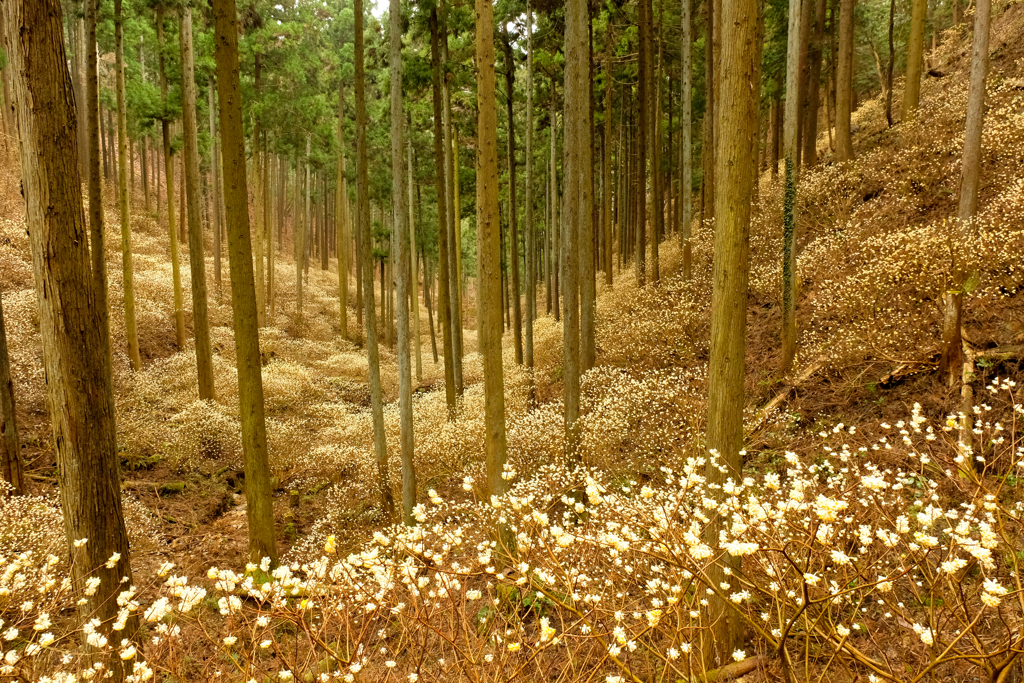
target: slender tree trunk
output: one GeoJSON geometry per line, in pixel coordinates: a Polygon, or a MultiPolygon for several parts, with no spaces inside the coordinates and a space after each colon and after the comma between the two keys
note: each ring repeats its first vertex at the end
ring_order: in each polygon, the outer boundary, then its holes
{"type": "Polygon", "coordinates": [[[408,193],[409,246],[411,277],[409,288],[409,296],[412,306],[412,330],[414,347],[416,380],[418,385],[422,383],[422,365],[419,302],[419,277],[414,215],[413,210],[413,165],[412,130],[411,113],[407,113],[408,121],[409,135],[407,139],[408,193]]]}
{"type": "Polygon", "coordinates": [[[682,172],[680,193],[682,202],[680,234],[680,239],[683,253],[682,266],[683,277],[688,282],[692,276],[692,97],[692,64],[691,51],[693,39],[692,34],[691,0],[682,0],[682,42],[681,46],[682,76],[682,95],[683,99],[681,116],[682,126],[682,172]]]}
{"type": "Polygon", "coordinates": [[[796,196],[799,170],[797,159],[800,139],[798,125],[799,97],[791,95],[797,92],[799,79],[800,22],[802,18],[801,4],[812,0],[790,0],[789,17],[789,39],[787,57],[786,106],[784,128],[785,184],[783,214],[783,230],[782,327],[781,334],[782,354],[781,371],[785,374],[790,373],[796,350],[796,324],[795,313],[796,283],[795,279],[796,257],[796,196]]]}
{"type": "Polygon", "coordinates": [[[120,169],[119,200],[126,334],[128,345],[129,357],[133,370],[141,370],[141,361],[135,315],[131,231],[129,207],[129,193],[127,185],[128,172],[126,154],[127,129],[123,32],[122,0],[115,0],[115,57],[118,149],[118,162],[120,169]]]}
{"type": "Polygon", "coordinates": [[[434,364],[436,365],[438,361],[438,356],[436,339],[431,301],[432,279],[424,247],[422,251],[422,257],[424,265],[424,299],[428,315],[428,322],[430,331],[431,343],[434,364]]]}
{"type": "Polygon", "coordinates": [[[660,37],[656,31],[652,35],[653,14],[652,7],[648,6],[647,15],[648,33],[647,56],[647,98],[645,114],[647,118],[649,136],[648,145],[650,169],[651,219],[651,281],[656,287],[660,285],[660,269],[659,242],[663,233],[664,213],[660,165],[661,139],[661,60],[660,37]],[[652,42],[657,42],[659,58],[657,68],[653,63],[654,47],[652,42]]]}
{"type": "Polygon", "coordinates": [[[460,221],[455,198],[455,160],[450,95],[450,83],[453,77],[448,65],[448,40],[447,17],[448,10],[445,0],[441,0],[439,10],[439,30],[441,66],[444,70],[441,76],[444,136],[444,173],[446,196],[446,213],[448,237],[450,252],[448,261],[449,275],[449,323],[451,328],[453,377],[457,396],[462,396],[464,391],[463,368],[463,334],[461,288],[461,262],[459,244],[460,221]]]}
{"type": "Polygon", "coordinates": [[[559,201],[556,146],[557,135],[556,116],[555,81],[552,75],[551,82],[550,121],[551,137],[550,173],[551,177],[551,255],[552,263],[551,268],[552,290],[552,307],[556,321],[561,321],[560,290],[562,259],[560,253],[562,226],[559,220],[559,201]]]}
{"type": "Polygon", "coordinates": [[[267,557],[275,565],[277,560],[267,447],[255,290],[249,220],[239,68],[236,0],[212,0],[214,19],[218,93],[223,153],[225,204],[239,396],[249,539],[249,561],[257,564],[267,557]]]}
{"type": "MultiPolygon", "coordinates": [[[[96,38],[97,26],[98,0],[86,0],[86,99],[85,108],[88,113],[89,169],[88,183],[90,243],[94,284],[96,288],[98,306],[95,311],[101,328],[103,346],[108,356],[110,349],[109,318],[109,304],[107,290],[104,229],[104,214],[102,202],[102,182],[100,174],[100,121],[101,114],[98,98],[98,59],[96,38]]],[[[19,25],[8,23],[12,28],[19,25]]]]}
{"type": "MultiPolygon", "coordinates": [[[[12,487],[9,493],[19,496],[28,494],[24,471],[24,461],[21,451],[17,425],[13,383],[11,373],[2,302],[2,293],[0,293],[0,462],[3,468],[3,479],[12,487]]],[[[5,101],[5,110],[10,111],[12,101],[9,89],[5,101]]],[[[15,138],[14,121],[7,120],[10,126],[8,133],[15,138]]],[[[9,119],[14,117],[9,114],[4,117],[9,119]]],[[[4,81],[9,83],[7,73],[4,81]]],[[[1,40],[4,32],[0,32],[1,40]]]]}
{"type": "Polygon", "coordinates": [[[895,0],[890,0],[888,31],[888,41],[889,53],[885,79],[886,83],[885,94],[885,113],[888,127],[891,128],[893,124],[892,105],[893,76],[895,59],[894,26],[895,10],[895,0]]]}
{"type": "Polygon", "coordinates": [[[209,128],[212,142],[211,154],[212,194],[212,208],[214,248],[214,274],[217,291],[218,301],[222,299],[221,236],[221,211],[220,154],[215,111],[214,86],[214,80],[211,76],[208,85],[209,128]]]}
{"type": "Polygon", "coordinates": [[[336,163],[336,196],[335,200],[337,220],[337,258],[339,282],[340,316],[341,334],[343,339],[348,339],[348,280],[347,217],[345,212],[347,197],[344,137],[344,93],[343,86],[339,86],[338,99],[338,125],[337,132],[339,147],[338,157],[336,163]]]}
{"type": "Polygon", "coordinates": [[[302,181],[296,164],[296,217],[294,224],[293,246],[295,253],[296,283],[296,329],[300,335],[304,320],[303,311],[303,274],[306,251],[306,237],[308,228],[309,212],[309,197],[308,193],[309,173],[308,159],[311,149],[310,134],[306,136],[306,156],[304,160],[306,193],[302,193],[302,181]]]}
{"type": "MultiPolygon", "coordinates": [[[[614,47],[611,30],[606,35],[606,46],[604,60],[605,88],[602,160],[602,209],[603,249],[601,257],[602,266],[605,272],[605,284],[609,287],[613,285],[612,252],[613,237],[612,232],[612,157],[611,153],[613,94],[613,87],[614,79],[612,69],[612,55],[614,47]]],[[[684,5],[689,0],[683,0],[684,5]]]]}
{"type": "MultiPolygon", "coordinates": [[[[446,191],[443,173],[436,172],[436,182],[439,246],[438,283],[438,324],[442,334],[445,378],[446,399],[450,417],[454,419],[456,408],[456,386],[454,374],[452,328],[449,318],[450,310],[448,229],[446,191]]],[[[435,6],[430,13],[430,17],[433,107],[434,125],[434,157],[437,171],[444,168],[444,144],[440,76],[441,66],[440,59],[437,10],[435,6]]]]}
{"type": "MultiPolygon", "coordinates": [[[[907,48],[907,67],[904,96],[902,107],[902,121],[908,121],[914,116],[914,112],[919,104],[923,62],[925,22],[926,18],[927,0],[912,0],[912,9],[910,27],[910,32],[907,48]]],[[[846,5],[849,4],[851,14],[854,0],[843,0],[843,12],[845,17],[846,5]]],[[[852,45],[852,17],[851,19],[851,41],[852,45]]],[[[841,26],[845,26],[845,18],[841,22],[841,26]]],[[[840,53],[844,52],[841,46],[840,53]]],[[[842,36],[840,40],[842,45],[842,36]]]]}
{"type": "MultiPolygon", "coordinates": [[[[115,597],[133,582],[128,540],[123,519],[109,341],[105,314],[105,290],[90,259],[86,220],[83,209],[76,128],[76,108],[64,45],[60,3],[56,0],[9,0],[0,6],[7,27],[12,29],[4,37],[12,95],[10,103],[18,144],[26,217],[38,308],[40,333],[62,513],[74,587],[82,596],[79,606],[79,622],[96,617],[101,623],[98,630],[109,638],[133,638],[138,622],[134,617],[116,634],[109,628],[120,610],[115,597]],[[89,595],[83,591],[88,577],[99,578],[98,588],[89,595]]],[[[115,674],[124,675],[116,656],[106,663],[115,674]]],[[[89,41],[90,62],[95,66],[95,42],[89,41]]],[[[90,35],[94,35],[95,4],[91,6],[90,35]]],[[[98,177],[98,151],[90,166],[98,177]]],[[[90,134],[93,151],[98,150],[98,136],[90,134]]],[[[91,133],[99,132],[93,115],[91,133]]],[[[95,95],[96,84],[86,85],[95,95]]],[[[103,244],[94,242],[94,251],[103,244]]]]}
{"type": "MultiPolygon", "coordinates": [[[[978,0],[976,4],[971,66],[964,145],[962,156],[962,168],[958,215],[964,230],[976,230],[972,223],[977,212],[982,165],[982,143],[989,50],[991,11],[991,0],[978,0]]],[[[940,360],[940,371],[948,376],[951,387],[960,376],[963,359],[962,323],[964,288],[969,276],[962,264],[954,263],[951,289],[945,295],[945,310],[940,360]]],[[[962,430],[969,434],[970,430],[962,430]]]]}
{"type": "Polygon", "coordinates": [[[211,344],[208,319],[206,277],[203,232],[201,223],[199,161],[199,155],[197,138],[196,101],[192,47],[192,25],[191,8],[185,5],[180,12],[180,50],[182,73],[184,148],[184,177],[188,208],[188,230],[193,306],[193,323],[195,339],[199,394],[201,400],[215,400],[215,395],[211,344]]]}
{"type": "MultiPolygon", "coordinates": [[[[709,460],[705,476],[716,485],[742,480],[742,467],[746,316],[748,293],[748,267],[751,197],[756,174],[756,155],[759,91],[749,86],[760,82],[760,46],[758,26],[758,3],[754,0],[736,0],[723,3],[720,98],[716,112],[718,130],[730,133],[719,137],[716,149],[716,216],[711,313],[710,357],[708,374],[709,392],[706,446],[718,458],[709,460]]],[[[708,652],[709,668],[727,663],[742,636],[742,623],[733,607],[713,595],[711,606],[713,652],[708,652]]],[[[709,578],[713,586],[726,579],[725,565],[738,574],[739,560],[726,554],[721,564],[713,564],[709,578]]],[[[705,536],[712,548],[719,545],[719,533],[725,522],[722,515],[713,516],[705,536]]],[[[794,121],[797,102],[792,102],[794,121]]]]}
{"type": "MultiPolygon", "coordinates": [[[[503,475],[506,458],[506,442],[500,311],[501,304],[500,281],[501,259],[498,206],[498,162],[493,29],[493,6],[490,0],[476,0],[476,52],[478,100],[477,196],[478,216],[477,225],[479,257],[479,283],[481,300],[479,330],[482,341],[485,406],[485,446],[488,501],[507,492],[508,484],[503,475]]],[[[514,553],[514,538],[506,525],[499,532],[499,554],[510,558],[514,553]]]]}
{"type": "MultiPolygon", "coordinates": [[[[638,110],[637,142],[638,148],[638,192],[639,196],[638,217],[635,228],[635,272],[638,288],[642,288],[646,282],[647,181],[648,175],[648,142],[650,115],[650,39],[650,0],[639,0],[639,39],[638,110]]],[[[714,3],[710,0],[708,4],[710,8],[714,3]]]]}
{"type": "Polygon", "coordinates": [[[381,498],[381,509],[384,519],[390,522],[395,519],[395,506],[387,463],[387,448],[383,414],[383,403],[375,310],[372,289],[372,267],[367,143],[366,132],[367,127],[365,89],[363,6],[362,0],[354,0],[355,26],[355,88],[357,191],[357,228],[361,234],[360,257],[363,263],[365,277],[363,282],[364,292],[366,348],[368,356],[374,450],[377,464],[378,488],[381,498]]]}
{"type": "Polygon", "coordinates": [[[580,133],[580,144],[586,148],[580,159],[581,195],[577,197],[578,223],[576,229],[576,238],[578,242],[578,272],[580,312],[580,345],[579,370],[580,376],[593,367],[596,359],[596,301],[595,256],[595,224],[596,220],[594,194],[595,190],[594,175],[594,113],[593,80],[591,69],[593,55],[589,4],[583,4],[583,22],[585,53],[585,61],[578,65],[583,67],[582,75],[577,74],[576,78],[582,78],[582,93],[586,107],[584,120],[586,127],[580,133]]]}
{"type": "MultiPolygon", "coordinates": [[[[253,213],[255,220],[253,240],[255,270],[254,270],[258,327],[265,327],[265,285],[263,251],[267,229],[265,224],[264,201],[264,178],[266,171],[263,163],[261,118],[254,115],[252,139],[252,165],[254,177],[253,200],[253,213]]],[[[254,60],[254,80],[256,101],[260,101],[262,86],[262,55],[257,51],[254,60]]]]}
{"type": "Polygon", "coordinates": [[[703,127],[702,156],[701,221],[714,219],[715,174],[714,153],[716,137],[715,124],[715,115],[717,83],[718,76],[716,67],[717,51],[715,47],[718,30],[716,26],[719,21],[717,11],[721,5],[720,1],[705,0],[707,15],[705,39],[705,109],[703,127]]]}
{"type": "Polygon", "coordinates": [[[151,211],[150,198],[148,152],[148,137],[141,137],[140,142],[141,170],[142,175],[141,179],[144,198],[144,207],[147,214],[151,211]]]}
{"type": "Polygon", "coordinates": [[[800,24],[798,70],[798,80],[797,137],[796,164],[799,169],[803,164],[802,143],[804,139],[808,89],[809,63],[809,52],[813,18],[813,11],[815,0],[803,0],[800,4],[800,24]]]}
{"type": "MultiPolygon", "coordinates": [[[[174,198],[174,177],[173,158],[171,152],[171,144],[170,121],[162,117],[161,124],[163,139],[164,168],[166,179],[166,188],[168,231],[170,240],[172,267],[173,301],[177,347],[182,351],[185,347],[185,332],[180,273],[180,251],[178,245],[178,234],[175,223],[174,198]]],[[[167,79],[164,54],[164,11],[162,6],[158,6],[156,13],[157,31],[159,47],[159,63],[161,98],[166,107],[167,97],[167,79]]]]}
{"type": "Polygon", "coordinates": [[[520,287],[518,219],[516,196],[515,125],[513,113],[514,81],[515,64],[512,54],[511,40],[506,26],[503,31],[505,62],[507,128],[507,147],[508,183],[510,242],[512,322],[515,360],[518,365],[523,365],[522,318],[520,287]]]}
{"type": "MultiPolygon", "coordinates": [[[[837,71],[836,122],[836,158],[840,161],[849,161],[854,159],[851,130],[853,57],[854,11],[855,0],[841,0],[839,48],[837,71]]],[[[908,79],[908,91],[910,86],[908,79]]]]}
{"type": "Polygon", "coordinates": [[[808,90],[804,120],[803,141],[803,165],[809,167],[817,164],[818,115],[820,101],[820,87],[823,47],[826,0],[815,0],[814,24],[811,33],[811,42],[808,55],[808,90]]]}
{"type": "Polygon", "coordinates": [[[529,0],[527,0],[526,7],[527,58],[526,81],[527,94],[525,144],[525,172],[526,176],[525,203],[527,270],[525,344],[525,361],[529,378],[529,406],[533,406],[535,401],[534,366],[534,345],[533,326],[537,316],[537,266],[536,229],[534,214],[533,144],[534,132],[533,107],[533,82],[532,11],[529,0]]]}
{"type": "Polygon", "coordinates": [[[579,436],[581,355],[580,350],[581,325],[579,308],[581,240],[590,238],[592,230],[592,201],[589,171],[592,165],[589,126],[589,73],[588,12],[586,0],[569,0],[566,7],[564,127],[565,165],[565,187],[562,237],[564,263],[563,362],[565,453],[569,463],[580,463],[579,436]]]}
{"type": "Polygon", "coordinates": [[[402,469],[402,498],[403,522],[410,527],[415,524],[413,512],[416,502],[416,477],[413,459],[414,447],[409,328],[410,255],[409,228],[406,224],[406,192],[403,186],[404,146],[403,138],[401,45],[402,33],[401,22],[402,16],[400,0],[390,0],[390,85],[392,186],[393,234],[395,238],[397,255],[397,301],[400,446],[402,469]]]}

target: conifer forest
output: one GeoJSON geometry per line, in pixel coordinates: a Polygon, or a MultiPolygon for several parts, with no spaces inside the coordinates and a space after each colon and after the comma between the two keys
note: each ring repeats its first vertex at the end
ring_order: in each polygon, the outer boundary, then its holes
{"type": "Polygon", "coordinates": [[[1024,683],[1024,3],[1019,0],[0,0],[0,683],[144,682],[327,683],[1024,683]]]}

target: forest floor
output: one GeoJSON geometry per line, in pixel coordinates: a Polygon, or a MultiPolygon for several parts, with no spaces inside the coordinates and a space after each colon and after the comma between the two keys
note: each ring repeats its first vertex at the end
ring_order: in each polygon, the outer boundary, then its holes
{"type": "MultiPolygon", "coordinates": [[[[965,298],[965,337],[981,360],[971,381],[979,390],[996,377],[1024,380],[1024,321],[1024,19],[1024,4],[1009,5],[994,22],[979,220],[973,231],[962,229],[955,217],[969,62],[969,30],[947,31],[931,61],[941,78],[926,77],[918,119],[887,128],[880,96],[863,102],[854,114],[856,163],[834,164],[827,134],[820,137],[820,164],[803,172],[799,185],[799,354],[795,373],[786,379],[779,371],[782,186],[778,176],[763,171],[752,235],[747,358],[747,468],[771,471],[787,451],[815,459],[823,434],[855,427],[865,442],[878,438],[883,423],[907,420],[916,405],[937,423],[960,410],[960,387],[948,385],[937,373],[942,299],[956,264],[975,270],[978,283],[965,298]]],[[[132,374],[126,357],[118,218],[109,182],[106,197],[107,254],[118,427],[134,572],[151,578],[165,561],[200,583],[210,566],[244,568],[247,542],[226,257],[223,288],[215,284],[211,236],[205,245],[218,402],[198,402],[193,353],[175,349],[167,229],[136,189],[132,205],[136,303],[144,369],[132,374]]],[[[277,261],[277,298],[261,336],[277,537],[282,559],[299,564],[319,555],[329,534],[346,550],[358,548],[382,525],[374,500],[366,362],[354,309],[347,314],[351,342],[341,338],[336,261],[324,272],[313,258],[305,293],[302,328],[295,326],[295,270],[288,238],[277,261]]],[[[695,227],[693,281],[682,280],[677,235],[669,235],[661,252],[661,282],[638,291],[629,263],[615,271],[613,288],[599,280],[598,365],[584,380],[583,460],[618,477],[647,483],[662,465],[680,463],[699,448],[705,409],[711,262],[710,226],[695,227]]],[[[21,435],[38,512],[53,523],[40,544],[62,545],[32,278],[13,148],[0,165],[0,268],[21,435]]],[[[482,379],[473,330],[466,330],[465,395],[457,424],[446,421],[442,366],[433,361],[426,308],[420,301],[422,370],[415,406],[416,454],[421,494],[431,488],[447,499],[480,493],[483,439],[482,379]]],[[[561,326],[548,315],[535,325],[537,410],[525,409],[530,375],[513,363],[511,334],[505,335],[510,463],[521,473],[558,461],[561,448],[561,326]]],[[[393,481],[398,481],[397,359],[384,345],[381,363],[393,481]]],[[[190,301],[187,254],[183,245],[181,279],[186,302],[190,301]]],[[[471,286],[464,305],[470,322],[474,306],[471,286]]],[[[537,311],[546,311],[542,287],[537,311]]]]}

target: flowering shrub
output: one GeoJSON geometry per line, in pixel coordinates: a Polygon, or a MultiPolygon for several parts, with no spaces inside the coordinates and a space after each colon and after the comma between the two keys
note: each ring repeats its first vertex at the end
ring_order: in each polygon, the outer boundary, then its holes
{"type": "MultiPolygon", "coordinates": [[[[205,662],[204,677],[345,680],[532,680],[555,671],[570,679],[637,680],[666,676],[685,679],[704,670],[700,653],[711,646],[707,607],[711,599],[725,600],[746,624],[747,641],[736,659],[763,654],[791,680],[814,680],[840,669],[875,680],[910,681],[932,674],[942,679],[999,670],[1013,663],[1024,606],[1019,577],[1024,526],[1024,504],[1014,490],[1024,467],[1024,446],[1019,435],[1024,411],[1012,380],[990,384],[989,392],[1010,402],[1005,423],[983,419],[975,427],[976,442],[992,444],[992,456],[972,455],[958,439],[956,416],[933,426],[918,409],[875,442],[858,443],[856,429],[826,431],[813,458],[787,453],[779,470],[745,477],[728,471],[714,453],[662,469],[645,483],[611,478],[596,467],[569,472],[557,462],[523,477],[508,466],[509,494],[488,502],[476,499],[474,477],[466,476],[461,494],[443,498],[432,490],[416,510],[417,526],[383,528],[355,552],[339,558],[337,536],[329,536],[316,559],[276,568],[249,566],[244,574],[212,567],[202,586],[161,567],[161,585],[143,601],[129,588],[120,601],[153,629],[137,648],[109,635],[109,625],[86,624],[86,637],[103,632],[109,652],[132,662],[132,680],[145,680],[153,671],[182,676],[182,652],[203,638],[222,654],[205,662]],[[896,449],[909,466],[887,469],[872,463],[871,453],[896,449]],[[726,469],[728,480],[720,487],[704,479],[707,467],[726,469]],[[709,538],[705,530],[715,518],[723,523],[720,538],[709,538]],[[498,544],[499,528],[508,528],[515,547],[498,544]],[[724,568],[726,579],[714,582],[715,568],[724,568]]],[[[70,632],[43,643],[52,614],[23,604],[7,639],[6,674],[59,670],[76,674],[70,632]]],[[[69,588],[44,568],[57,562],[29,556],[5,560],[4,587],[30,562],[48,579],[38,592],[40,606],[69,588]]]]}

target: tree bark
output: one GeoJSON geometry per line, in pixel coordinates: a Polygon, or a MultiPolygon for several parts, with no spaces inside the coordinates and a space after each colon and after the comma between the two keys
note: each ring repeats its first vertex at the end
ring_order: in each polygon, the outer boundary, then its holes
{"type": "Polygon", "coordinates": [[[691,52],[693,40],[692,31],[691,0],[682,0],[682,42],[681,46],[682,90],[682,109],[681,114],[682,136],[682,155],[680,188],[681,210],[680,240],[683,254],[682,263],[683,280],[689,281],[692,276],[692,92],[692,59],[691,52]]]}
{"type": "MultiPolygon", "coordinates": [[[[478,97],[477,200],[478,211],[479,285],[482,304],[479,331],[482,341],[485,406],[485,444],[488,500],[507,492],[508,484],[503,475],[506,458],[506,443],[504,389],[501,344],[501,254],[498,207],[498,162],[493,27],[493,7],[490,0],[476,0],[476,53],[478,97]]],[[[512,555],[513,537],[506,526],[499,535],[499,552],[506,556],[512,555]]]]}
{"type": "Polygon", "coordinates": [[[461,257],[459,245],[461,232],[459,208],[455,200],[456,192],[456,177],[455,160],[456,144],[454,140],[451,110],[450,83],[453,76],[448,66],[448,41],[447,18],[448,10],[445,0],[440,0],[438,18],[441,66],[444,70],[441,76],[444,137],[444,174],[446,194],[446,213],[448,237],[450,252],[448,261],[449,275],[449,323],[451,328],[452,350],[452,364],[456,395],[461,397],[464,391],[463,368],[463,357],[462,288],[461,257]]]}
{"type": "MultiPolygon", "coordinates": [[[[580,413],[581,318],[579,309],[581,240],[590,239],[592,232],[592,199],[589,173],[592,166],[589,121],[589,78],[588,9],[586,0],[568,0],[566,7],[564,116],[565,182],[562,237],[564,260],[563,363],[565,454],[569,463],[577,464],[581,462],[579,417],[580,413]]],[[[642,6],[649,0],[641,0],[642,6]]]]}
{"type": "Polygon", "coordinates": [[[515,67],[510,37],[506,26],[502,32],[505,63],[507,130],[507,152],[508,182],[510,246],[512,323],[515,361],[518,365],[523,365],[522,314],[520,288],[518,216],[516,192],[517,188],[515,150],[515,124],[513,110],[515,67]]]}
{"type": "Polygon", "coordinates": [[[422,383],[422,362],[419,305],[419,279],[418,260],[416,244],[415,221],[413,210],[413,159],[411,113],[407,114],[409,127],[409,135],[407,139],[408,185],[407,189],[409,229],[409,246],[411,277],[409,288],[409,296],[412,306],[412,330],[415,359],[416,384],[422,383]]]}
{"type": "MultiPolygon", "coordinates": [[[[650,76],[650,0],[639,0],[639,34],[638,113],[637,140],[639,160],[638,165],[638,183],[639,203],[637,207],[639,216],[636,223],[635,264],[635,272],[638,288],[642,288],[646,282],[646,243],[648,160],[648,138],[651,106],[649,102],[651,77],[650,76]]],[[[709,0],[709,8],[713,5],[713,1],[709,0]]]]}
{"type": "Polygon", "coordinates": [[[562,226],[559,220],[559,205],[556,151],[556,142],[557,138],[555,81],[552,75],[551,82],[550,118],[550,140],[551,144],[550,157],[551,204],[550,208],[551,218],[550,236],[551,248],[552,308],[556,322],[561,320],[560,292],[561,269],[562,261],[560,255],[561,231],[562,226]]]}
{"type": "Polygon", "coordinates": [[[217,133],[214,92],[214,80],[211,75],[208,86],[209,129],[212,142],[211,151],[212,199],[212,206],[214,249],[214,277],[219,302],[222,296],[221,239],[221,189],[219,137],[217,133]]]}
{"type": "Polygon", "coordinates": [[[784,155],[785,181],[783,215],[782,323],[781,338],[782,351],[781,372],[787,375],[791,370],[796,351],[796,322],[795,318],[796,290],[795,272],[796,264],[796,198],[799,170],[797,158],[799,147],[799,97],[797,96],[799,79],[800,22],[802,18],[801,4],[812,0],[790,0],[789,15],[789,38],[787,54],[786,106],[784,126],[784,155]]]}
{"type": "Polygon", "coordinates": [[[141,370],[141,361],[135,315],[131,231],[129,207],[128,174],[126,153],[127,131],[123,31],[122,0],[115,0],[115,58],[117,113],[118,163],[120,169],[119,200],[126,333],[130,362],[133,370],[141,370]]]}
{"type": "Polygon", "coordinates": [[[341,333],[342,339],[348,339],[348,242],[347,232],[348,228],[348,218],[346,213],[347,203],[347,189],[344,138],[344,92],[342,83],[338,90],[338,124],[337,133],[339,148],[338,157],[336,161],[336,188],[337,256],[339,283],[340,317],[341,333]]]}
{"type": "Polygon", "coordinates": [[[803,142],[803,165],[809,167],[817,164],[818,113],[820,106],[820,87],[823,47],[826,0],[816,0],[815,5],[814,23],[811,33],[811,42],[808,54],[808,89],[804,119],[803,142]]]}
{"type": "Polygon", "coordinates": [[[378,488],[381,498],[381,512],[386,522],[390,523],[395,518],[395,506],[387,463],[387,447],[383,416],[383,403],[380,373],[380,364],[372,279],[372,267],[367,143],[366,132],[367,127],[365,89],[363,0],[354,0],[355,68],[356,161],[357,165],[357,228],[361,234],[360,255],[364,270],[364,292],[366,348],[368,356],[374,450],[377,464],[378,488]]]}
{"type": "MultiPolygon", "coordinates": [[[[912,9],[910,27],[910,32],[907,48],[907,67],[904,96],[902,107],[902,121],[909,121],[913,116],[919,104],[924,52],[924,38],[927,4],[927,0],[912,0],[912,9]]],[[[853,0],[843,0],[843,12],[845,12],[847,3],[851,5],[851,13],[853,0]]]]}
{"type": "MultiPolygon", "coordinates": [[[[751,197],[756,174],[756,156],[759,91],[749,86],[760,82],[760,44],[758,32],[758,4],[756,0],[735,0],[723,4],[720,100],[716,112],[716,129],[731,133],[719,137],[715,153],[717,190],[711,319],[707,445],[710,452],[717,453],[718,462],[709,459],[706,475],[708,481],[720,486],[728,479],[741,480],[742,462],[746,316],[749,271],[748,267],[751,197]]],[[[707,659],[718,665],[726,664],[742,634],[742,621],[731,606],[716,597],[710,606],[713,629],[714,652],[707,659]]],[[[705,535],[712,547],[717,547],[720,530],[724,523],[723,514],[712,518],[705,535]]],[[[725,579],[723,565],[715,564],[709,576],[714,585],[725,579]]],[[[726,555],[721,562],[739,570],[737,559],[726,555]]]]}
{"type": "Polygon", "coordinates": [[[526,177],[525,204],[527,269],[525,343],[524,355],[529,377],[529,406],[533,406],[535,399],[535,388],[533,372],[534,364],[534,345],[533,326],[537,316],[536,304],[537,296],[537,263],[536,230],[534,215],[533,156],[534,123],[533,116],[533,80],[532,11],[529,0],[526,1],[527,66],[526,71],[526,86],[527,92],[525,146],[525,173],[526,177]]]}
{"type": "Polygon", "coordinates": [[[167,117],[167,79],[164,52],[164,6],[158,6],[156,12],[158,44],[161,99],[164,110],[161,115],[161,122],[166,190],[168,229],[170,240],[172,267],[173,300],[176,340],[179,350],[185,349],[185,333],[182,292],[181,287],[178,236],[175,220],[174,197],[174,171],[171,144],[170,121],[167,117]]]}
{"type": "Polygon", "coordinates": [[[397,326],[400,430],[400,448],[402,468],[402,521],[409,526],[416,524],[413,512],[416,502],[416,478],[413,458],[414,450],[412,399],[412,383],[410,363],[409,316],[410,260],[409,227],[406,223],[406,191],[403,185],[404,147],[404,125],[402,113],[401,24],[402,15],[400,0],[390,0],[389,14],[390,22],[390,92],[393,232],[397,254],[397,326]]]}
{"type": "MultiPolygon", "coordinates": [[[[991,0],[978,0],[975,9],[975,18],[965,135],[962,157],[962,167],[958,217],[964,230],[977,230],[971,224],[977,212],[982,162],[982,142],[989,49],[991,12],[991,0]]],[[[954,263],[952,277],[952,287],[945,295],[945,308],[940,359],[940,371],[948,376],[951,387],[961,375],[963,360],[962,326],[963,310],[963,298],[969,275],[960,264],[954,263]]]]}
{"type": "MultiPolygon", "coordinates": [[[[115,638],[110,627],[119,610],[115,597],[133,582],[128,541],[123,519],[109,347],[104,316],[96,314],[103,305],[105,294],[90,259],[80,182],[76,108],[65,52],[59,0],[11,0],[0,6],[9,30],[4,37],[11,82],[13,121],[17,133],[23,192],[38,307],[41,340],[62,513],[74,587],[81,592],[90,576],[101,580],[93,595],[81,594],[79,621],[97,617],[103,634],[115,638]]],[[[133,637],[138,622],[134,616],[115,637],[133,637]]],[[[120,664],[115,656],[108,664],[117,674],[120,664]]],[[[91,136],[93,149],[98,149],[98,138],[91,136]]],[[[98,172],[98,154],[91,167],[98,172]]]]}
{"type": "Polygon", "coordinates": [[[439,251],[438,276],[438,325],[442,334],[446,398],[449,415],[453,420],[456,410],[456,388],[454,370],[452,328],[450,320],[449,255],[446,189],[443,174],[439,171],[444,168],[444,143],[440,75],[441,67],[439,45],[437,7],[432,7],[430,13],[430,29],[434,131],[434,155],[436,170],[436,190],[437,200],[439,251]]]}
{"type": "Polygon", "coordinates": [[[249,561],[258,564],[266,557],[275,565],[277,560],[267,447],[257,316],[249,218],[239,70],[237,16],[235,0],[211,0],[215,22],[215,51],[223,156],[226,218],[241,426],[249,543],[249,561]]]}
{"type": "Polygon", "coordinates": [[[90,241],[94,283],[96,288],[98,305],[96,314],[100,322],[103,345],[108,355],[110,350],[109,319],[109,306],[106,271],[104,214],[102,202],[102,180],[100,174],[100,160],[101,114],[98,98],[98,60],[96,36],[97,28],[98,0],[86,0],[86,89],[85,107],[88,117],[89,170],[88,183],[90,241]]]}
{"type": "Polygon", "coordinates": [[[851,128],[852,98],[854,11],[855,0],[841,0],[839,48],[837,69],[836,124],[836,158],[840,161],[849,161],[854,159],[851,128]]]}
{"type": "Polygon", "coordinates": [[[199,395],[201,400],[215,400],[215,392],[212,362],[212,352],[208,318],[206,276],[203,233],[200,212],[200,201],[199,155],[197,138],[196,99],[192,47],[192,25],[191,8],[185,5],[180,12],[180,50],[182,73],[184,151],[185,191],[188,208],[188,230],[193,306],[193,324],[195,340],[199,395]]]}

